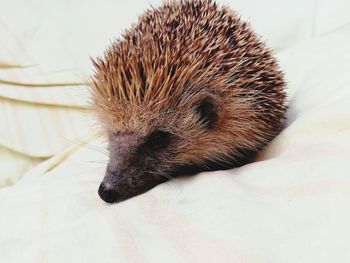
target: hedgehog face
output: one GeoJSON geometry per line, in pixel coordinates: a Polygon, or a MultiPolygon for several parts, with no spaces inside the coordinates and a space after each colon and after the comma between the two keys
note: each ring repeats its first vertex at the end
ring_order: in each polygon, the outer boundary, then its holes
{"type": "MultiPolygon", "coordinates": [[[[157,109],[157,119],[149,119],[150,116],[154,115],[154,111],[143,110],[143,114],[149,117],[143,119],[140,113],[135,116],[132,112],[119,109],[126,114],[115,121],[113,128],[107,122],[108,130],[109,151],[110,155],[104,179],[99,188],[99,195],[105,201],[110,203],[121,201],[142,193],[167,180],[180,174],[197,172],[206,169],[202,166],[203,156],[198,156],[199,152],[211,146],[205,143],[206,137],[211,138],[219,119],[219,107],[214,96],[203,92],[191,99],[173,109],[157,109]],[[201,143],[198,139],[198,135],[205,139],[201,143]],[[197,147],[194,142],[200,142],[197,147]]],[[[138,106],[129,104],[134,109],[138,106]]]]}

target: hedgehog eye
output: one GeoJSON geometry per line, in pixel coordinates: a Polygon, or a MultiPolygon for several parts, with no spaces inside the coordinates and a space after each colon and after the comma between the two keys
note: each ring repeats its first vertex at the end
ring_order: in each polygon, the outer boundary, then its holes
{"type": "Polygon", "coordinates": [[[216,105],[209,99],[204,99],[199,103],[195,109],[197,114],[199,114],[201,123],[202,124],[204,128],[209,130],[213,128],[215,125],[217,121],[218,117],[218,110],[216,105]]]}
{"type": "Polygon", "coordinates": [[[157,131],[152,132],[149,137],[147,141],[147,145],[153,149],[155,149],[153,150],[165,148],[169,143],[171,138],[171,134],[168,132],[163,131],[159,130],[155,130],[157,131]]]}

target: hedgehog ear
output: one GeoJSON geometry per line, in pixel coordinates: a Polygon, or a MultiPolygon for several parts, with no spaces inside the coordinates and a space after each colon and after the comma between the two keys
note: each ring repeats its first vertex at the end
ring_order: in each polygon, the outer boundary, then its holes
{"type": "Polygon", "coordinates": [[[199,114],[201,123],[205,129],[210,130],[214,127],[218,119],[218,107],[215,100],[211,97],[207,97],[207,98],[202,99],[197,105],[195,109],[197,114],[199,114]]]}

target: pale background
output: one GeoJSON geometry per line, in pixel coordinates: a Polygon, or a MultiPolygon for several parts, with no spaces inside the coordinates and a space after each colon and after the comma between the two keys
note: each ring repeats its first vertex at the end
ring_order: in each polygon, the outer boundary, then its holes
{"type": "MultiPolygon", "coordinates": [[[[151,5],[156,6],[163,2],[159,0],[118,1],[114,0],[104,0],[100,1],[88,0],[83,1],[73,0],[29,0],[25,1],[17,0],[0,0],[0,11],[2,22],[6,23],[21,41],[25,42],[28,52],[40,63],[53,69],[64,66],[82,69],[89,72],[90,67],[88,57],[100,54],[108,42],[119,35],[122,30],[137,20],[137,15],[151,5]]],[[[251,22],[255,29],[268,41],[269,45],[278,50],[284,49],[302,40],[309,39],[325,33],[350,21],[350,1],[346,0],[250,0],[224,1],[220,0],[216,2],[227,4],[241,14],[243,18],[251,22]]]]}
{"type": "MultiPolygon", "coordinates": [[[[350,263],[350,170],[349,166],[350,142],[350,1],[326,1],[247,1],[239,0],[226,2],[252,24],[274,50],[286,75],[289,111],[285,129],[259,156],[256,161],[241,168],[200,174],[162,184],[144,194],[118,204],[107,205],[97,196],[97,188],[102,179],[107,155],[78,143],[82,139],[97,147],[104,147],[104,142],[93,137],[94,127],[86,109],[86,87],[31,88],[0,84],[0,262],[26,263],[165,262],[189,262],[310,263],[350,263]]],[[[92,69],[88,58],[101,54],[106,45],[136,18],[150,3],[157,5],[158,1],[72,1],[0,0],[0,79],[28,83],[85,81],[92,69]],[[6,64],[32,65],[27,68],[5,68],[6,64]]]]}

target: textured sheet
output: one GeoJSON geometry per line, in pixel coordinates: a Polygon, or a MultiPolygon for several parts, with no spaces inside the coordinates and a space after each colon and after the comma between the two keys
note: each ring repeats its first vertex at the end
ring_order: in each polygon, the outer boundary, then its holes
{"type": "MultiPolygon", "coordinates": [[[[68,159],[56,166],[57,162],[43,163],[16,185],[0,190],[0,262],[107,262],[319,262],[350,262],[350,170],[349,166],[350,142],[350,25],[315,41],[287,50],[278,55],[287,74],[290,105],[286,128],[258,158],[255,162],[237,169],[199,174],[189,178],[181,178],[161,185],[142,195],[118,204],[108,205],[102,202],[97,195],[98,184],[103,176],[106,155],[90,148],[83,148],[70,155],[68,159]]],[[[98,140],[91,140],[91,144],[103,147],[103,143],[98,140]]],[[[64,158],[68,152],[64,152],[56,158],[64,158]]]]}
{"type": "MultiPolygon", "coordinates": [[[[83,84],[84,79],[77,77],[77,71],[68,70],[65,65],[56,63],[55,71],[39,64],[38,56],[33,55],[30,50],[31,42],[28,36],[39,30],[40,26],[30,19],[25,20],[26,16],[20,16],[23,6],[12,9],[12,2],[7,3],[0,3],[0,124],[0,188],[16,183],[27,170],[44,160],[56,154],[73,143],[75,143],[91,132],[91,123],[86,114],[86,85],[73,86],[78,83],[83,84]],[[64,83],[65,87],[39,87],[41,84],[64,83]],[[31,31],[21,32],[27,26],[31,27],[31,31]],[[17,24],[11,20],[16,17],[17,24]],[[26,22],[26,26],[21,23],[26,22]]],[[[47,60],[55,61],[62,55],[58,52],[46,57],[47,60]]],[[[32,39],[42,51],[47,49],[40,42],[32,34],[32,39]]],[[[28,10],[27,16],[36,17],[37,13],[28,10]]]]}

